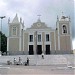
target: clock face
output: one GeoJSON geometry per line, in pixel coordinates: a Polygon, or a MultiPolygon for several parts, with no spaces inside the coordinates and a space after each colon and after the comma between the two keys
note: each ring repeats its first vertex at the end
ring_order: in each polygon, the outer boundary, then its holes
{"type": "Polygon", "coordinates": [[[39,23],[36,25],[39,27],[42,25],[39,23]]]}

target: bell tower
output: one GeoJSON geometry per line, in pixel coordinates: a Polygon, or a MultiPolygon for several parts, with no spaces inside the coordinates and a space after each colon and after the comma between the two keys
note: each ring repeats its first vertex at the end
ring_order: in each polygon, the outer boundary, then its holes
{"type": "Polygon", "coordinates": [[[18,18],[17,13],[13,20],[11,23],[9,18],[8,21],[8,30],[9,28],[8,32],[9,32],[7,40],[7,50],[9,54],[22,54],[23,48],[23,30],[24,26],[23,28],[24,23],[22,23],[22,21],[21,17],[19,22],[18,18]]]}
{"type": "Polygon", "coordinates": [[[68,53],[72,53],[72,42],[71,35],[72,37],[71,30],[71,24],[70,17],[69,17],[62,15],[61,18],[57,17],[57,23],[56,28],[57,26],[56,31],[57,29],[58,42],[57,40],[58,44],[58,52],[63,54],[64,52],[64,54],[68,53]]]}

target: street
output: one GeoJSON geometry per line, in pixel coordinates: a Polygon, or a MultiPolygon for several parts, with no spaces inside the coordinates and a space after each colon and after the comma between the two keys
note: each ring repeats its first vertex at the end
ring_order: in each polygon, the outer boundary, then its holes
{"type": "Polygon", "coordinates": [[[69,68],[62,66],[64,67],[58,66],[25,66],[21,65],[23,66],[19,65],[4,65],[2,66],[1,64],[0,69],[0,75],[19,75],[17,74],[22,75],[74,75],[74,73],[75,69],[71,68],[69,68]]]}

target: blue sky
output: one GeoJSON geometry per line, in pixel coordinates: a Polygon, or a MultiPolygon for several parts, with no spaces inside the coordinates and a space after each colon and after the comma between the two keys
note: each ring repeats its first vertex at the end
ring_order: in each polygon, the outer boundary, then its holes
{"type": "Polygon", "coordinates": [[[74,0],[0,0],[0,16],[4,16],[5,14],[6,18],[4,19],[3,20],[3,24],[2,29],[3,27],[2,31],[7,35],[8,31],[7,33],[8,29],[8,25],[7,23],[9,16],[11,20],[12,22],[12,20],[16,14],[17,13],[19,18],[22,17],[22,20],[23,18],[25,24],[25,28],[26,28],[30,27],[33,23],[37,21],[38,17],[37,15],[39,15],[40,13],[41,17],[41,21],[45,22],[49,27],[53,27],[54,30],[56,26],[56,19],[58,14],[59,18],[62,14],[63,11],[64,13],[64,15],[72,17],[71,18],[72,31],[73,43],[74,41],[74,36],[75,38],[74,34],[75,36],[74,31],[75,28],[74,23],[74,6],[75,6],[74,4],[74,0]]]}

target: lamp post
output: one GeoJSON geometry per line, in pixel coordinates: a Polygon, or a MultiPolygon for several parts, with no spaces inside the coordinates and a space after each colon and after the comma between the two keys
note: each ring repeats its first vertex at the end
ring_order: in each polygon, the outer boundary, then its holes
{"type": "MultiPolygon", "coordinates": [[[[4,17],[6,16],[2,16],[0,17],[1,21],[1,27],[0,34],[1,32],[0,37],[0,51],[1,51],[1,41],[2,29],[2,19],[6,18],[4,17]]],[[[1,52],[0,52],[0,53],[1,53],[1,52]]]]}

